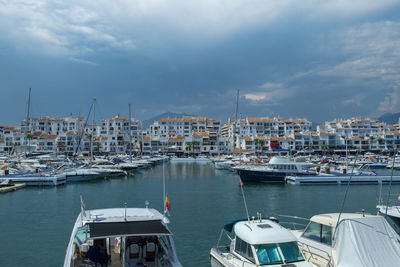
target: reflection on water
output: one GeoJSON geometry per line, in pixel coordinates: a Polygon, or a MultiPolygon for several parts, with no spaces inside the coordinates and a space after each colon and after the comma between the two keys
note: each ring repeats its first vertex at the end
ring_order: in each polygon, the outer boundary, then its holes
{"type": "MultiPolygon", "coordinates": [[[[0,248],[1,253],[0,266],[61,266],[73,225],[80,210],[79,196],[83,195],[88,209],[120,207],[126,202],[129,207],[143,207],[146,200],[150,201],[150,206],[161,211],[163,206],[162,189],[162,164],[152,168],[140,171],[131,177],[79,184],[73,184],[57,188],[27,188],[16,192],[0,195],[0,229],[2,229],[0,248]]],[[[167,191],[172,206],[170,227],[174,235],[176,246],[180,260],[184,266],[209,266],[209,249],[216,244],[222,225],[233,218],[244,217],[246,213],[244,207],[238,176],[232,172],[215,170],[211,163],[171,163],[165,165],[165,175],[167,179],[167,191]]],[[[336,212],[340,207],[346,186],[308,186],[251,184],[243,186],[250,214],[255,216],[258,211],[264,216],[274,216],[285,214],[309,217],[318,213],[336,212]]],[[[379,187],[372,185],[355,186],[350,188],[345,211],[359,211],[363,208],[371,213],[376,213],[375,208],[379,187]]],[[[400,187],[396,185],[391,191],[399,192],[400,187]]]]}

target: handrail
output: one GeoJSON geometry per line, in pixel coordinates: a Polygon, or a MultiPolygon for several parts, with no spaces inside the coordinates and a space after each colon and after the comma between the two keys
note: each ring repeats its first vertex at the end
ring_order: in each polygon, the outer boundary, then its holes
{"type": "Polygon", "coordinates": [[[298,241],[301,245],[307,247],[307,251],[306,252],[310,254],[310,256],[307,261],[312,257],[318,256],[319,257],[327,261],[328,265],[329,266],[333,266],[332,263],[332,258],[329,254],[329,253],[321,249],[305,243],[298,241]],[[320,251],[326,254],[327,254],[327,258],[321,255],[315,253],[310,250],[310,248],[320,251]]]}

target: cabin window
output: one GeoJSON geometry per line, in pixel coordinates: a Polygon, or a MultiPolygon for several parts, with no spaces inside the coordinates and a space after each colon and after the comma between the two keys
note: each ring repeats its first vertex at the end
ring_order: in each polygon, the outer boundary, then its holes
{"type": "Polygon", "coordinates": [[[253,262],[253,263],[255,262],[254,259],[253,253],[251,247],[251,245],[240,239],[241,238],[236,237],[235,250],[235,252],[242,256],[243,257],[253,262]]]}
{"type": "Polygon", "coordinates": [[[261,265],[266,264],[282,264],[283,262],[277,246],[276,244],[263,244],[261,245],[255,245],[255,248],[256,252],[259,262],[261,265]]]}
{"type": "Polygon", "coordinates": [[[319,242],[320,242],[320,238],[321,224],[316,223],[314,222],[310,222],[310,223],[306,229],[303,234],[303,237],[319,242]]]}
{"type": "Polygon", "coordinates": [[[321,242],[330,246],[331,246],[332,236],[332,227],[324,225],[322,225],[321,236],[321,242]]]}
{"type": "Polygon", "coordinates": [[[302,236],[309,239],[319,242],[324,244],[331,245],[332,237],[332,227],[314,222],[310,222],[310,223],[307,228],[304,232],[302,236]]]}
{"type": "Polygon", "coordinates": [[[279,244],[280,247],[284,257],[288,264],[289,263],[298,261],[302,261],[305,259],[304,258],[297,244],[297,242],[286,242],[288,243],[283,243],[279,244]]]}

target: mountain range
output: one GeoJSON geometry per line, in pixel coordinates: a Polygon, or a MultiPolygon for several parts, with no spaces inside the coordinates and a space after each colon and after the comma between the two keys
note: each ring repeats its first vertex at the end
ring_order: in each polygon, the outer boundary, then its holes
{"type": "Polygon", "coordinates": [[[378,118],[379,121],[384,122],[388,124],[395,124],[399,123],[399,121],[400,113],[386,113],[382,115],[378,118]]]}

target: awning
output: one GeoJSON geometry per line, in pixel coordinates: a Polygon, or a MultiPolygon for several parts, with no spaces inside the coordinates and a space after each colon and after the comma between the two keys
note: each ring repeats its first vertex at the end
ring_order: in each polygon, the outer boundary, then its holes
{"type": "Polygon", "coordinates": [[[171,235],[171,233],[165,225],[159,219],[154,221],[145,221],[123,222],[119,222],[97,223],[89,223],[90,233],[90,237],[93,238],[105,237],[114,236],[132,236],[155,235],[171,235]]]}

